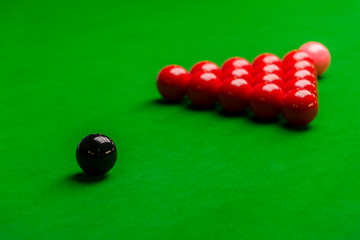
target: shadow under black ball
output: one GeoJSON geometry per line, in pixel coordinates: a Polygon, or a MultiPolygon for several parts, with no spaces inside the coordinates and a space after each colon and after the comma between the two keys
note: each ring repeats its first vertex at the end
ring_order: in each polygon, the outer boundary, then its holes
{"type": "Polygon", "coordinates": [[[76,156],[77,162],[82,170],[86,173],[90,175],[102,175],[106,173],[112,169],[115,164],[117,157],[117,152],[116,147],[113,141],[108,137],[104,135],[100,134],[91,134],[82,139],[78,146],[76,150],[76,156]]]}

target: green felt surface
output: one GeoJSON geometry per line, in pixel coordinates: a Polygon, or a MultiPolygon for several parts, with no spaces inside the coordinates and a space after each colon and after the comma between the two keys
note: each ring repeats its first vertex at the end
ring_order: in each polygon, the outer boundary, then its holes
{"type": "Polygon", "coordinates": [[[0,147],[0,239],[283,239],[360,239],[360,234],[359,97],[359,80],[357,76],[360,35],[358,30],[360,5],[359,1],[237,1],[129,1],[64,1],[57,3],[46,1],[13,1],[5,0],[0,2],[0,123],[2,137],[0,147]],[[220,114],[218,110],[196,111],[188,108],[186,104],[163,105],[155,87],[155,76],[163,66],[174,63],[190,68],[195,62],[206,59],[221,64],[225,59],[236,55],[251,59],[263,52],[272,52],[280,56],[310,40],[323,42],[332,53],[332,66],[319,82],[319,115],[306,129],[291,129],[284,127],[282,121],[267,124],[254,122],[249,116],[227,117],[220,114]],[[105,134],[114,140],[118,149],[118,162],[105,179],[86,179],[75,162],[75,147],[85,135],[97,132],[105,134]]]}

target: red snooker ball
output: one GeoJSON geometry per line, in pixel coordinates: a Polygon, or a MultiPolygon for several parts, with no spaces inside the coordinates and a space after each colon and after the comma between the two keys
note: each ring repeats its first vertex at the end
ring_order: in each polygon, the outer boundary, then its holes
{"type": "Polygon", "coordinates": [[[253,78],[251,73],[247,70],[243,68],[229,68],[223,72],[222,80],[232,79],[236,78],[240,78],[244,79],[250,84],[254,83],[253,82],[253,78]]]}
{"type": "Polygon", "coordinates": [[[221,85],[221,81],[215,74],[208,72],[198,72],[191,76],[187,91],[188,96],[193,105],[199,107],[210,107],[216,102],[218,94],[219,89],[221,85]]]}
{"type": "Polygon", "coordinates": [[[170,65],[163,68],[158,74],[156,82],[157,88],[159,92],[164,99],[168,101],[179,101],[185,96],[186,92],[187,86],[190,80],[190,76],[186,69],[180,66],[176,65],[170,65]]]}
{"type": "Polygon", "coordinates": [[[221,68],[222,71],[224,71],[230,68],[231,69],[238,68],[242,68],[246,69],[249,73],[252,73],[252,67],[251,63],[247,60],[243,58],[239,57],[234,57],[227,59],[223,64],[221,68]]]}
{"type": "Polygon", "coordinates": [[[289,52],[283,57],[283,62],[284,66],[290,63],[291,62],[295,62],[305,60],[311,62],[313,62],[313,60],[309,55],[309,54],[303,51],[297,50],[293,50],[289,52]]]}
{"type": "Polygon", "coordinates": [[[218,65],[210,61],[200,61],[193,66],[190,71],[190,74],[193,75],[198,72],[210,72],[214,74],[219,78],[223,77],[222,76],[222,72],[218,65]]]}
{"type": "Polygon", "coordinates": [[[314,74],[313,74],[309,71],[305,69],[299,69],[301,70],[295,69],[293,69],[286,74],[284,79],[285,83],[293,79],[306,79],[310,81],[317,86],[317,80],[314,74]]]}
{"type": "Polygon", "coordinates": [[[289,124],[296,125],[306,125],[310,123],[316,116],[318,112],[319,106],[318,101],[315,95],[309,91],[304,89],[294,89],[288,92],[287,92],[284,98],[283,109],[283,115],[289,124]]]}
{"type": "Polygon", "coordinates": [[[265,119],[271,119],[276,117],[280,114],[283,100],[284,96],[284,92],[280,87],[275,84],[271,83],[264,82],[256,85],[252,90],[250,97],[250,105],[251,109],[255,116],[265,119]]]}
{"type": "Polygon", "coordinates": [[[219,102],[222,107],[226,112],[235,113],[241,112],[246,110],[251,92],[252,89],[250,84],[244,79],[238,78],[233,79],[229,79],[223,82],[220,88],[219,93],[219,102]]]}
{"type": "Polygon", "coordinates": [[[284,88],[285,92],[287,92],[294,89],[305,89],[311,92],[312,93],[317,97],[318,97],[318,93],[317,88],[313,83],[306,79],[294,79],[287,82],[284,88]]]}
{"type": "Polygon", "coordinates": [[[254,81],[254,83],[255,85],[262,82],[273,83],[277,85],[282,88],[284,87],[284,84],[283,79],[276,74],[274,73],[267,73],[263,72],[255,76],[254,81]]]}
{"type": "Polygon", "coordinates": [[[300,60],[302,61],[290,62],[284,66],[284,72],[288,72],[294,69],[301,70],[301,69],[305,69],[309,71],[316,76],[317,75],[316,70],[314,64],[306,60],[300,60]]]}
{"type": "Polygon", "coordinates": [[[331,56],[329,50],[322,44],[318,42],[310,42],[303,44],[300,48],[300,50],[306,52],[313,60],[316,69],[319,76],[321,76],[328,68],[330,64],[331,60],[331,56]]]}
{"type": "Polygon", "coordinates": [[[274,54],[269,53],[265,53],[258,55],[253,61],[252,65],[255,71],[258,67],[262,67],[263,65],[274,64],[282,68],[282,61],[279,57],[274,54]]]}
{"type": "Polygon", "coordinates": [[[284,77],[284,74],[282,68],[275,64],[266,64],[268,65],[264,65],[260,66],[254,70],[254,76],[259,75],[257,74],[268,73],[273,73],[277,75],[282,78],[284,77]]]}

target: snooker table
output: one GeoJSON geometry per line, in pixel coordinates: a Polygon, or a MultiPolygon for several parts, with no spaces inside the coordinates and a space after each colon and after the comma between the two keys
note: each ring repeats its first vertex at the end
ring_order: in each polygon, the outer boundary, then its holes
{"type": "Polygon", "coordinates": [[[360,123],[358,63],[360,35],[358,30],[360,5],[359,1],[254,1],[153,1],[62,1],[57,3],[39,0],[31,1],[5,1],[0,2],[0,122],[2,137],[0,148],[0,239],[288,239],[360,239],[360,172],[359,149],[360,123]],[[199,60],[211,60],[218,64],[233,56],[241,56],[251,60],[260,53],[271,52],[280,56],[308,41],[320,41],[328,47],[332,55],[332,65],[319,81],[319,114],[308,127],[294,128],[284,125],[283,120],[267,123],[254,121],[249,114],[229,117],[216,108],[205,110],[194,109],[187,104],[165,104],[155,88],[156,74],[167,64],[179,64],[188,69],[199,60]],[[114,168],[104,177],[91,178],[81,173],[75,158],[75,149],[80,140],[90,133],[102,133],[112,138],[118,148],[118,159],[114,168]]]}

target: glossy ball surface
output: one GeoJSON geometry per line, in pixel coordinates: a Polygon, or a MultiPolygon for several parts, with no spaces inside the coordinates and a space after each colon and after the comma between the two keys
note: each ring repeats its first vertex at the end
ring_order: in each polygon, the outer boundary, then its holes
{"type": "Polygon", "coordinates": [[[305,52],[303,51],[297,50],[293,50],[289,52],[283,57],[283,62],[284,66],[290,63],[293,63],[298,61],[307,60],[305,61],[313,62],[312,58],[305,52]]]}
{"type": "Polygon", "coordinates": [[[254,75],[256,78],[256,75],[266,73],[273,73],[277,75],[281,78],[285,77],[284,76],[284,74],[282,68],[275,64],[266,64],[268,65],[264,65],[260,66],[254,70],[254,75]]]}
{"type": "Polygon", "coordinates": [[[221,86],[221,81],[215,74],[207,72],[198,72],[192,76],[188,85],[188,91],[187,89],[188,96],[193,105],[199,107],[208,107],[212,106],[216,102],[220,86],[221,86]]]}
{"type": "Polygon", "coordinates": [[[284,86],[284,84],[283,79],[276,74],[274,73],[264,73],[266,72],[259,74],[255,76],[254,81],[255,85],[259,83],[265,82],[269,83],[273,83],[277,85],[281,88],[285,87],[284,86]]]}
{"type": "Polygon", "coordinates": [[[281,68],[282,68],[282,61],[279,57],[274,54],[268,53],[264,53],[259,55],[254,59],[252,65],[255,72],[256,70],[256,69],[265,65],[272,64],[274,64],[281,68]]]}
{"type": "Polygon", "coordinates": [[[214,74],[219,78],[223,77],[222,76],[222,72],[218,65],[213,62],[209,61],[201,61],[193,65],[193,66],[190,71],[190,75],[193,75],[199,72],[209,72],[214,74]]]}
{"type": "Polygon", "coordinates": [[[313,83],[306,79],[294,79],[292,80],[287,82],[284,88],[285,92],[287,92],[294,89],[305,89],[309,91],[315,95],[317,97],[318,97],[318,93],[317,88],[313,83]]]}
{"type": "Polygon", "coordinates": [[[306,125],[313,121],[316,116],[318,112],[319,106],[316,96],[309,91],[304,89],[294,89],[286,93],[284,100],[283,107],[283,115],[289,124],[296,125],[306,125]]]}
{"type": "Polygon", "coordinates": [[[112,169],[115,164],[117,157],[117,152],[116,147],[113,141],[108,137],[104,135],[100,134],[91,134],[82,139],[78,145],[76,152],[76,159],[78,164],[83,171],[88,174],[93,175],[102,175],[106,173],[112,169]]]}
{"type": "Polygon", "coordinates": [[[263,82],[256,85],[252,90],[250,97],[250,105],[251,109],[255,116],[265,119],[271,119],[276,117],[280,114],[284,97],[284,93],[282,89],[278,86],[276,84],[263,82]]]}
{"type": "Polygon", "coordinates": [[[284,72],[288,72],[294,69],[300,70],[304,69],[307,70],[316,76],[317,76],[317,73],[315,67],[313,63],[306,60],[300,60],[302,61],[292,62],[291,62],[284,66],[284,72]]]}
{"type": "Polygon", "coordinates": [[[224,71],[230,68],[231,69],[237,68],[241,68],[245,69],[250,73],[252,73],[252,67],[251,63],[247,60],[243,58],[239,57],[234,57],[227,59],[223,64],[221,68],[222,71],[224,71]]]}
{"type": "Polygon", "coordinates": [[[286,74],[284,79],[285,83],[286,83],[291,80],[296,79],[306,79],[310,81],[317,86],[317,80],[314,74],[313,74],[309,71],[305,69],[297,70],[298,69],[293,69],[286,74]]]}
{"type": "Polygon", "coordinates": [[[316,70],[318,75],[320,76],[325,73],[329,66],[331,61],[331,56],[329,50],[322,44],[318,42],[310,42],[303,44],[300,48],[300,50],[305,52],[313,59],[316,70]]]}
{"type": "Polygon", "coordinates": [[[243,68],[229,68],[223,72],[223,76],[222,80],[224,81],[228,79],[240,78],[245,79],[248,83],[252,84],[253,82],[253,78],[251,73],[245,69],[243,68]]]}
{"type": "Polygon", "coordinates": [[[244,79],[238,78],[234,79],[229,79],[223,82],[220,88],[219,93],[219,102],[222,107],[226,112],[235,113],[242,112],[247,108],[252,88],[250,84],[244,79]]]}
{"type": "Polygon", "coordinates": [[[156,83],[158,91],[165,100],[170,101],[179,101],[185,96],[188,83],[190,79],[190,76],[186,69],[180,66],[176,65],[171,65],[163,68],[159,73],[157,77],[156,83]]]}

